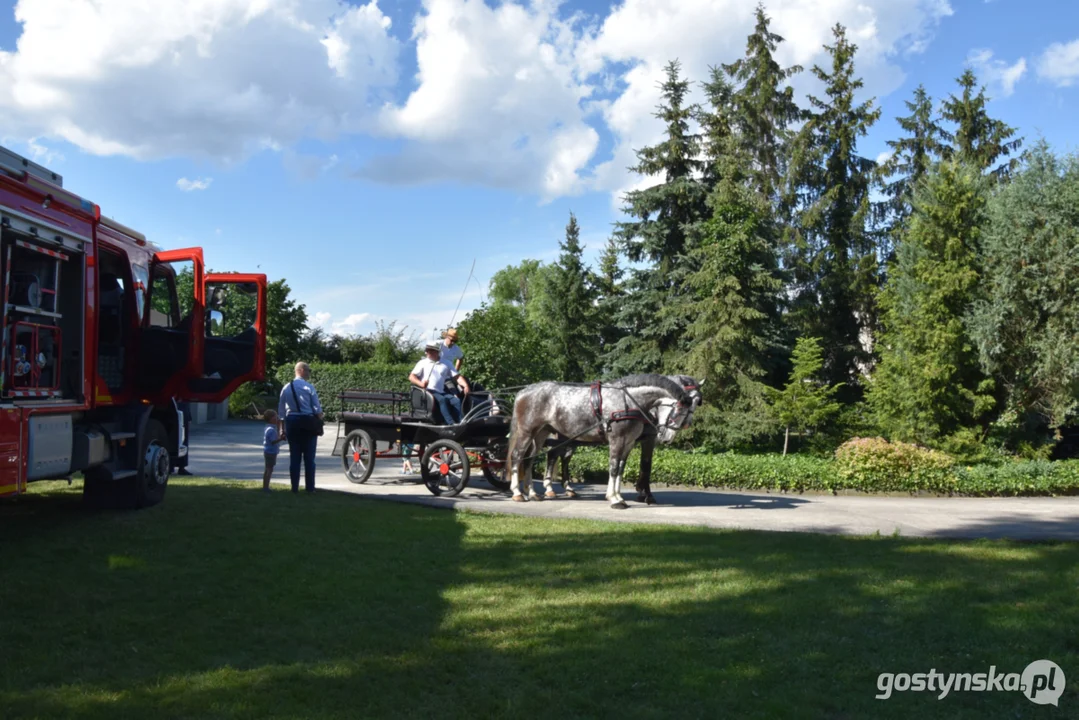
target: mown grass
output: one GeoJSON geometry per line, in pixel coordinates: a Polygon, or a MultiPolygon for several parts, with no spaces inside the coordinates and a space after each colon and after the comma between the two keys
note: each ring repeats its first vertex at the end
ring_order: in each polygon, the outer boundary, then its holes
{"type": "Polygon", "coordinates": [[[0,504],[0,659],[0,718],[30,718],[687,717],[961,717],[1075,717],[1079,702],[1079,545],[1066,543],[963,542],[757,533],[457,513],[321,491],[314,496],[255,492],[253,484],[174,480],[163,506],[135,513],[90,513],[79,506],[78,485],[45,484],[15,503],[0,504]],[[1058,662],[1069,679],[1059,707],[1032,705],[1022,694],[957,692],[940,701],[930,693],[896,693],[887,701],[873,699],[880,672],[1018,672],[1040,657],[1058,662]]]}

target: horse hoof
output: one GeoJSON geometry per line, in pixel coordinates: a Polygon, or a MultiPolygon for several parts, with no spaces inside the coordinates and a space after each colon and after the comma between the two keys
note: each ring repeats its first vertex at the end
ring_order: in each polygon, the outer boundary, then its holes
{"type": "Polygon", "coordinates": [[[525,496],[519,495],[514,495],[511,499],[515,502],[525,502],[526,500],[525,496]]]}
{"type": "Polygon", "coordinates": [[[627,505],[624,501],[620,501],[622,502],[615,503],[610,506],[613,509],[619,510],[623,510],[628,509],[627,505]]]}
{"type": "Polygon", "coordinates": [[[579,497],[577,493],[574,491],[570,490],[566,492],[566,496],[569,498],[577,498],[579,497]]]}
{"type": "Polygon", "coordinates": [[[545,493],[544,497],[548,499],[553,499],[557,498],[557,494],[553,491],[549,491],[545,493]]]}
{"type": "Polygon", "coordinates": [[[533,494],[529,496],[529,500],[532,501],[542,501],[543,498],[537,494],[533,494]]]}

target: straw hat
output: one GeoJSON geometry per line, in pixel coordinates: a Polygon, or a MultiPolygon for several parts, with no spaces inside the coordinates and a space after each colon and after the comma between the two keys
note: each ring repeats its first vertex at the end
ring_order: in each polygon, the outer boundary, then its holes
{"type": "Polygon", "coordinates": [[[444,334],[443,337],[449,339],[451,339],[457,342],[458,336],[457,330],[454,328],[449,328],[444,334]]]}

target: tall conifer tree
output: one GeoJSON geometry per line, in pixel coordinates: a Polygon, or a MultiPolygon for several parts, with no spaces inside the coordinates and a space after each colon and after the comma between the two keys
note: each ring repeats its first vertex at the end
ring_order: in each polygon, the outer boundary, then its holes
{"type": "Polygon", "coordinates": [[[954,132],[945,132],[945,138],[950,144],[945,150],[945,157],[955,157],[983,171],[989,170],[994,177],[1006,177],[1017,165],[1019,160],[1016,156],[996,165],[997,161],[1008,157],[1022,146],[1022,138],[1015,138],[1015,129],[1002,121],[989,117],[986,107],[988,99],[985,95],[984,86],[979,87],[976,95],[977,78],[969,67],[957,80],[962,91],[960,96],[951,95],[942,103],[941,116],[956,125],[954,132]]]}
{"type": "Polygon", "coordinates": [[[732,117],[743,149],[751,159],[750,186],[768,201],[773,201],[778,197],[786,169],[787,146],[790,138],[790,125],[803,117],[794,96],[793,89],[787,83],[791,77],[802,71],[800,65],[782,69],[774,58],[777,47],[785,39],[769,30],[770,21],[762,5],[758,5],[755,12],[756,20],[754,32],[748,35],[745,57],[722,67],[736,86],[731,95],[732,117]]]}
{"type": "Polygon", "coordinates": [[[875,162],[858,154],[857,142],[880,117],[872,99],[858,104],[854,97],[864,84],[855,74],[856,46],[848,41],[844,27],[837,24],[833,29],[835,44],[826,47],[832,64],[829,70],[815,66],[812,71],[825,85],[826,99],[809,98],[814,108],[797,139],[793,160],[792,185],[800,201],[790,262],[795,278],[794,321],[799,337],[821,337],[828,384],[855,383],[868,355],[863,348],[861,333],[874,327],[876,286],[878,271],[875,239],[868,227],[870,216],[870,191],[875,175],[875,162]]]}
{"type": "Polygon", "coordinates": [[[549,321],[551,328],[553,351],[553,364],[560,380],[568,382],[580,382],[591,376],[595,369],[596,345],[597,336],[595,322],[594,293],[589,281],[587,270],[582,261],[583,249],[579,241],[579,227],[575,216],[571,212],[564,241],[560,242],[561,254],[551,274],[548,300],[550,307],[549,321]]]}
{"type": "Polygon", "coordinates": [[[884,193],[886,197],[881,208],[888,239],[888,247],[884,248],[883,257],[892,256],[892,249],[899,238],[910,214],[914,189],[925,177],[934,163],[940,159],[945,147],[945,132],[934,117],[932,101],[923,85],[919,85],[915,90],[913,99],[904,102],[911,114],[905,117],[898,117],[897,122],[906,135],[898,140],[886,141],[893,154],[880,168],[884,193]]]}
{"type": "Polygon", "coordinates": [[[700,137],[689,130],[695,107],[686,103],[690,83],[680,77],[680,63],[673,61],[666,67],[666,79],[661,86],[663,101],[655,115],[666,123],[666,138],[661,144],[637,150],[638,164],[631,170],[645,177],[660,177],[657,185],[627,193],[624,212],[635,220],[617,223],[615,234],[630,261],[648,260],[651,266],[633,271],[629,284],[631,290],[617,320],[627,333],[608,354],[613,373],[660,371],[681,350],[684,326],[674,317],[661,312],[671,302],[678,286],[675,280],[685,273],[679,266],[687,250],[687,235],[705,212],[705,189],[701,182],[700,137]]]}

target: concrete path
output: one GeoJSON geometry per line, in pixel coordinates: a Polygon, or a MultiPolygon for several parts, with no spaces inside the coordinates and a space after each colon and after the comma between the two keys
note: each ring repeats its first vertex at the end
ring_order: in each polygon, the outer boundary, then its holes
{"type": "MultiPolygon", "coordinates": [[[[577,485],[581,498],[515,503],[485,482],[478,471],[471,476],[468,487],[456,498],[433,497],[417,475],[402,477],[400,460],[387,460],[377,464],[371,478],[363,485],[352,484],[344,477],[341,459],[331,455],[337,427],[329,424],[318,450],[317,488],[361,494],[367,497],[439,507],[548,517],[583,518],[622,522],[674,524],[729,528],[859,535],[873,534],[930,537],[1044,539],[1079,540],[1079,498],[970,498],[843,496],[730,492],[654,486],[659,505],[647,506],[631,501],[629,510],[610,510],[604,499],[605,485],[577,485]]],[[[231,420],[192,427],[190,471],[195,475],[225,479],[262,481],[261,438],[263,423],[231,420]]],[[[274,477],[275,484],[288,484],[288,458],[285,444],[274,477]]],[[[636,496],[630,486],[626,500],[636,496]]]]}

